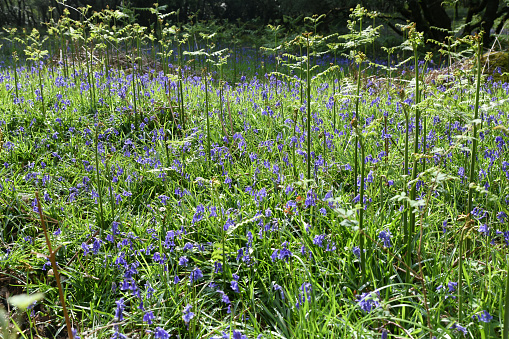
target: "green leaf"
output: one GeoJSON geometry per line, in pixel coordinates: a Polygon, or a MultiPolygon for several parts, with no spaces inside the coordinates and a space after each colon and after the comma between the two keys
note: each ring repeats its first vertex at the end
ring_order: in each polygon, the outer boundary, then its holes
{"type": "Polygon", "coordinates": [[[26,310],[26,308],[35,302],[43,299],[45,294],[41,293],[36,293],[31,295],[23,294],[18,295],[8,298],[8,302],[12,305],[19,308],[23,310],[26,310]]]}

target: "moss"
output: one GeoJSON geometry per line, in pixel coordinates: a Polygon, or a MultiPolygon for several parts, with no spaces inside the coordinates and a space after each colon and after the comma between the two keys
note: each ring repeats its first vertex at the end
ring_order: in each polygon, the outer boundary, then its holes
{"type": "Polygon", "coordinates": [[[483,66],[483,74],[492,75],[495,81],[499,81],[500,80],[504,82],[509,82],[509,74],[503,75],[505,73],[509,73],[509,52],[505,51],[496,51],[492,52],[487,52],[481,57],[481,61],[483,66]]]}

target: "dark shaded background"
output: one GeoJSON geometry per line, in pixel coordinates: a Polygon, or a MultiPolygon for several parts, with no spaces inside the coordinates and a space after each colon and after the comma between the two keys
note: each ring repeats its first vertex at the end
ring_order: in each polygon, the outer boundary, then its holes
{"type": "MultiPolygon", "coordinates": [[[[298,31],[304,26],[301,18],[315,14],[327,14],[326,19],[318,29],[325,33],[345,27],[351,8],[359,3],[370,10],[380,12],[377,24],[387,24],[398,34],[402,34],[397,27],[397,23],[416,22],[418,30],[424,32],[426,37],[442,41],[451,29],[453,22],[462,22],[466,24],[456,35],[460,36],[474,33],[482,27],[492,37],[485,40],[485,46],[491,44],[493,35],[501,32],[509,16],[508,0],[378,0],[355,1],[347,0],[322,0],[318,1],[300,0],[159,0],[159,6],[164,8],[163,13],[179,10],[178,23],[186,23],[192,14],[196,14],[191,20],[207,20],[216,19],[223,22],[227,21],[232,22],[251,22],[255,25],[265,25],[269,23],[283,24],[286,29],[298,31]],[[301,19],[296,21],[284,20],[285,16],[301,19]]],[[[41,27],[43,22],[48,22],[51,17],[58,18],[65,7],[54,0],[0,0],[0,26],[41,27]]],[[[145,9],[153,6],[152,1],[142,0],[67,0],[65,5],[74,8],[90,5],[91,11],[100,11],[105,8],[134,11],[140,24],[148,27],[156,21],[156,15],[145,9]]],[[[79,13],[70,8],[72,19],[79,19],[79,13]]],[[[173,24],[177,23],[177,16],[166,17],[173,24]]]]}

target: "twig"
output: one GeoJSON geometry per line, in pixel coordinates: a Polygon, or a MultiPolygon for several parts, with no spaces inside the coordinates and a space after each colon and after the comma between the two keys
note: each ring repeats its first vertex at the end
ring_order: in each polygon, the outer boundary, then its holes
{"type": "Polygon", "coordinates": [[[58,270],[55,258],[56,250],[55,253],[52,249],[51,243],[44,220],[38,192],[36,191],[35,193],[37,201],[37,205],[41,223],[44,233],[46,241],[47,246],[50,254],[49,258],[51,262],[54,274],[59,292],[60,301],[62,305],[64,316],[66,323],[68,335],[70,339],[74,339],[73,335],[70,320],[67,312],[65,300],[58,270]]]}
{"type": "Polygon", "coordinates": [[[413,337],[405,328],[398,324],[394,322],[390,321],[388,321],[387,324],[390,324],[395,326],[399,328],[403,331],[405,332],[405,333],[408,337],[409,338],[413,339],[413,337]]]}
{"type": "MultiPolygon", "coordinates": [[[[88,245],[91,241],[99,232],[99,230],[97,230],[94,234],[89,237],[85,243],[88,245]]],[[[78,254],[78,252],[76,252],[74,256],[70,259],[66,265],[67,266],[69,266],[76,258],[78,254]]]]}
{"type": "Polygon", "coordinates": [[[121,321],[123,322],[119,322],[110,324],[100,327],[96,328],[92,331],[86,334],[89,336],[99,331],[107,328],[116,326],[125,324],[127,322],[125,321],[121,321]]]}
{"type": "MultiPolygon", "coordinates": [[[[376,245],[380,248],[385,252],[391,256],[405,266],[406,269],[418,280],[423,280],[423,278],[419,275],[401,259],[395,254],[390,251],[386,248],[382,246],[379,246],[379,242],[375,240],[367,234],[364,230],[360,230],[360,233],[362,233],[376,245]]],[[[403,271],[401,268],[400,269],[403,271]]]]}

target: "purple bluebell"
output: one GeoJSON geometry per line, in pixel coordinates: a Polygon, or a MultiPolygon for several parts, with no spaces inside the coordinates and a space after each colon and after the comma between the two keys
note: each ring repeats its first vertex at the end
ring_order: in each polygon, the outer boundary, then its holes
{"type": "Polygon", "coordinates": [[[190,282],[192,283],[198,280],[199,279],[203,278],[203,274],[201,270],[199,268],[195,268],[190,274],[190,282]]]}
{"type": "Polygon", "coordinates": [[[230,218],[228,218],[223,227],[223,230],[226,231],[231,227],[233,227],[235,225],[234,221],[230,218]]]}
{"type": "Polygon", "coordinates": [[[170,336],[170,334],[166,331],[160,327],[156,327],[156,328],[154,331],[154,338],[157,339],[168,339],[170,336]]]}
{"type": "Polygon", "coordinates": [[[480,322],[489,323],[494,318],[488,313],[489,312],[485,310],[484,309],[482,313],[475,316],[474,315],[474,319],[476,317],[480,322]]]}
{"type": "Polygon", "coordinates": [[[451,327],[453,329],[457,330],[459,332],[463,333],[464,336],[468,334],[467,329],[459,324],[458,323],[454,323],[451,327]]]}
{"type": "Polygon", "coordinates": [[[117,306],[116,310],[115,311],[115,316],[119,322],[124,320],[123,316],[123,312],[125,307],[125,305],[123,297],[121,298],[115,302],[117,306]]]}
{"type": "Polygon", "coordinates": [[[500,223],[504,223],[507,217],[507,214],[505,212],[501,211],[499,213],[498,211],[496,218],[497,216],[497,218],[500,223]]]}
{"type": "Polygon", "coordinates": [[[223,271],[222,264],[219,262],[215,262],[214,265],[214,273],[216,273],[217,274],[222,272],[223,271]]]}
{"type": "Polygon", "coordinates": [[[145,322],[149,324],[150,326],[153,322],[153,319],[155,319],[155,317],[152,311],[149,311],[145,313],[143,317],[143,322],[145,322]]]}
{"type": "Polygon", "coordinates": [[[274,283],[273,287],[275,291],[280,291],[281,298],[284,300],[285,300],[285,297],[284,292],[282,286],[278,285],[279,284],[274,283]]]}
{"type": "Polygon", "coordinates": [[[478,229],[479,233],[484,234],[482,235],[488,236],[489,234],[489,228],[487,224],[481,224],[478,229]]]}
{"type": "Polygon", "coordinates": [[[234,280],[230,282],[231,286],[231,287],[234,292],[239,293],[240,293],[240,291],[238,283],[236,280],[234,280]]]}
{"type": "Polygon", "coordinates": [[[378,295],[373,292],[366,292],[357,297],[357,301],[359,305],[359,306],[364,312],[368,313],[377,308],[381,306],[380,305],[378,295]]]}
{"type": "Polygon", "coordinates": [[[242,334],[240,331],[236,330],[233,331],[232,339],[248,339],[248,337],[247,336],[242,334]]]}
{"type": "Polygon", "coordinates": [[[359,260],[361,256],[361,252],[359,247],[358,246],[354,246],[352,250],[353,253],[359,260]]]}
{"type": "Polygon", "coordinates": [[[189,261],[190,260],[186,258],[188,257],[183,256],[179,258],[179,265],[182,266],[187,267],[189,261]]]}
{"type": "Polygon", "coordinates": [[[227,304],[230,304],[230,300],[227,294],[224,292],[220,290],[217,290],[217,292],[221,294],[221,301],[227,304]]]}
{"type": "Polygon", "coordinates": [[[385,231],[385,230],[380,232],[379,237],[383,242],[384,243],[384,247],[390,248],[392,246],[390,241],[392,236],[391,232],[388,230],[385,231]]]}
{"type": "Polygon", "coordinates": [[[184,308],[183,312],[183,316],[182,317],[186,324],[188,324],[194,316],[195,315],[192,311],[191,313],[192,306],[193,305],[189,304],[184,308]]]}

